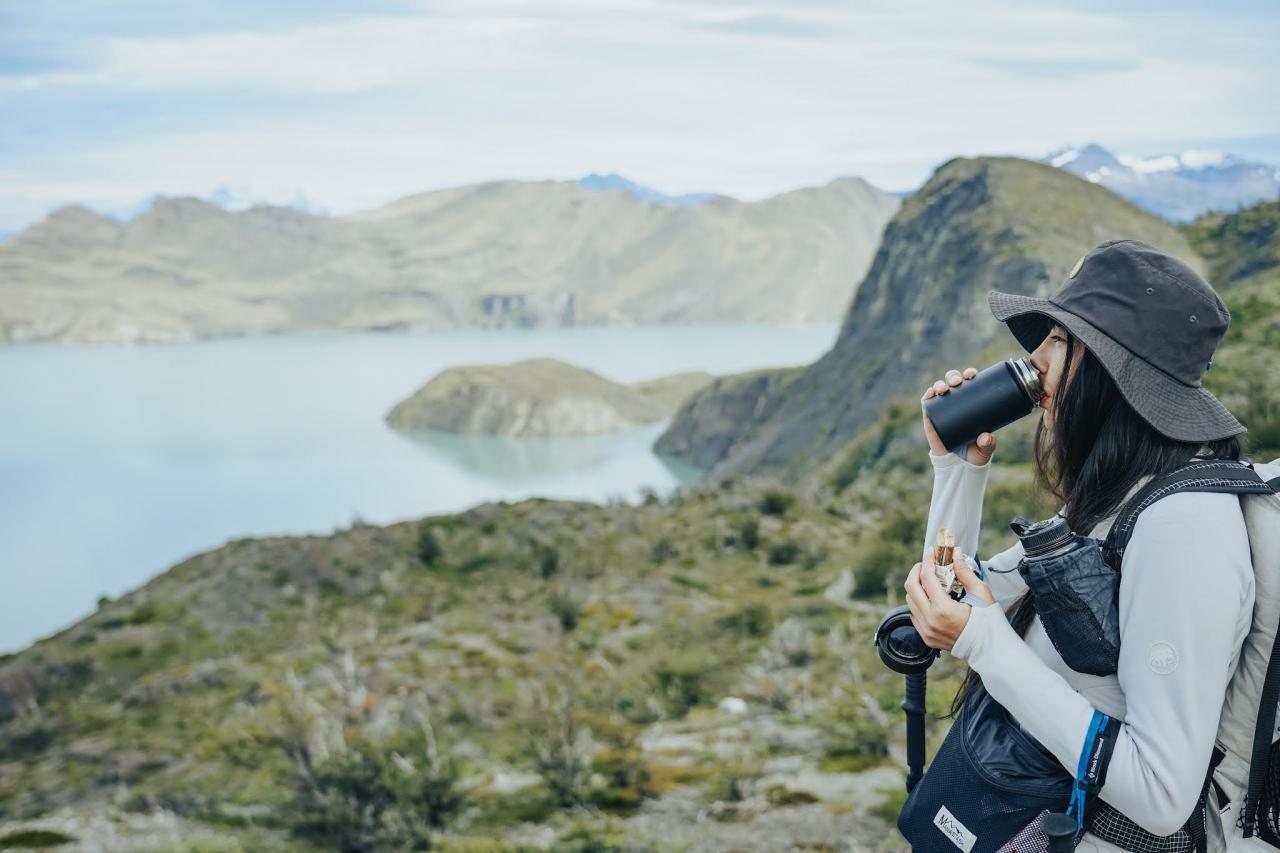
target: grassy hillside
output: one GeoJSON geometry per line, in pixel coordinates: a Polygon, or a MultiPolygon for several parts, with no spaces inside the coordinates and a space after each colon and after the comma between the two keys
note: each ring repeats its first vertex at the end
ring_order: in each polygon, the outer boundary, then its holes
{"type": "Polygon", "coordinates": [[[1237,213],[1208,215],[1185,227],[1186,233],[1196,250],[1208,260],[1210,280],[1231,312],[1231,324],[1202,383],[1225,403],[1249,431],[1243,438],[1252,457],[1267,461],[1280,457],[1280,202],[1260,204],[1237,213]]]}
{"type": "MultiPolygon", "coordinates": [[[[851,837],[870,847],[888,840],[900,787],[899,680],[883,670],[867,640],[884,606],[885,589],[849,572],[901,574],[910,565],[874,566],[859,554],[883,536],[884,501],[817,483],[802,492],[731,482],[634,507],[531,501],[381,528],[361,526],[326,537],[244,540],[187,561],[61,634],[0,663],[0,835],[42,829],[93,841],[92,814],[134,827],[129,844],[144,848],[158,837],[159,814],[178,821],[183,838],[286,849],[327,848],[335,838],[350,850],[380,849],[430,838],[443,850],[615,850],[690,850],[778,850],[793,842],[831,850],[851,837]],[[462,837],[495,840],[490,846],[463,846],[462,837]]],[[[926,478],[896,476],[908,514],[892,516],[905,535],[918,540],[926,478]]],[[[941,667],[934,696],[940,711],[955,682],[951,667],[941,667]]]]}

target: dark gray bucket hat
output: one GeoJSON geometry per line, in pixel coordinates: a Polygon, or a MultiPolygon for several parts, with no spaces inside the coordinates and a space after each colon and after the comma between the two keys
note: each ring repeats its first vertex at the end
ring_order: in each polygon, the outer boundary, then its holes
{"type": "Polygon", "coordinates": [[[1065,327],[1093,353],[1112,377],[1125,400],[1156,430],[1178,441],[1210,441],[1244,433],[1246,429],[1201,383],[1202,374],[1212,366],[1211,359],[1230,322],[1230,313],[1211,286],[1185,263],[1138,240],[1122,239],[1103,242],[1079,260],[1059,290],[1047,299],[992,291],[987,296],[994,317],[1005,323],[1028,353],[1039,347],[1054,321],[1065,327]]]}

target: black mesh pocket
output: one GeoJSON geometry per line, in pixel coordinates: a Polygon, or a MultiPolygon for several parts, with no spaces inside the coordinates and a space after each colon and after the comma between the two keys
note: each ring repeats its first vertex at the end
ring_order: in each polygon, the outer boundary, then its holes
{"type": "Polygon", "coordinates": [[[1120,577],[1105,561],[1098,540],[1079,536],[1079,545],[1060,556],[1039,560],[1024,560],[1019,568],[1033,595],[1035,607],[1046,633],[1066,664],[1075,671],[1095,675],[1108,675],[1117,672],[1120,640],[1117,600],[1120,577]]]}
{"type": "Polygon", "coordinates": [[[1280,742],[1274,742],[1271,747],[1268,756],[1268,763],[1257,814],[1257,833],[1259,838],[1274,847],[1280,848],[1280,742]]]}
{"type": "Polygon", "coordinates": [[[1069,801],[1074,779],[1040,743],[1019,728],[1004,708],[980,688],[971,696],[937,752],[930,767],[908,799],[898,819],[898,828],[916,853],[954,853],[958,848],[969,853],[994,853],[1048,811],[1062,811],[1069,801]]]}

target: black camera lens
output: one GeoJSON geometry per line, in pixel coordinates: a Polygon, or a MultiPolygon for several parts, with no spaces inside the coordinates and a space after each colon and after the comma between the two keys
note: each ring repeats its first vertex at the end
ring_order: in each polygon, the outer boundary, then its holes
{"type": "Polygon", "coordinates": [[[889,668],[904,675],[927,670],[938,656],[938,650],[927,646],[912,623],[909,608],[903,605],[888,611],[876,631],[875,641],[882,662],[889,668]]]}

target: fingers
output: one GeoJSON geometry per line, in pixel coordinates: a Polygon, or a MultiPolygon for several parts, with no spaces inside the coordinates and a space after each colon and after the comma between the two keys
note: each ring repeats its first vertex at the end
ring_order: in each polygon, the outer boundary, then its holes
{"type": "Polygon", "coordinates": [[[954,552],[956,577],[964,587],[965,591],[988,604],[994,604],[994,598],[987,584],[978,578],[969,559],[958,547],[954,552]]]}
{"type": "Polygon", "coordinates": [[[974,378],[977,374],[977,369],[973,367],[967,367],[962,371],[954,369],[946,371],[943,379],[936,380],[925,392],[921,399],[922,401],[937,395],[942,394],[959,385],[965,380],[974,378]]]}
{"type": "Polygon", "coordinates": [[[907,604],[913,625],[923,638],[924,633],[927,629],[928,624],[923,611],[908,597],[907,604]]]}
{"type": "Polygon", "coordinates": [[[908,605],[912,610],[913,616],[922,616],[929,611],[929,599],[921,587],[920,578],[922,568],[920,563],[916,563],[910,571],[904,584],[907,596],[908,605]]]}
{"type": "MultiPolygon", "coordinates": [[[[934,564],[931,554],[927,566],[922,564],[920,583],[924,592],[930,600],[935,600],[945,595],[934,569],[934,564]]],[[[926,551],[931,552],[933,548],[927,548],[926,551]]]]}

